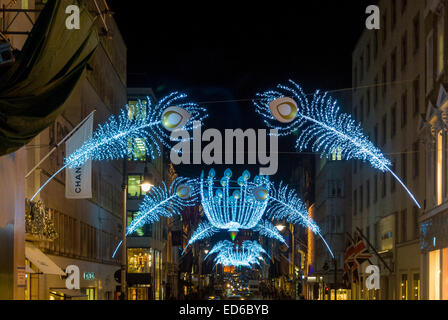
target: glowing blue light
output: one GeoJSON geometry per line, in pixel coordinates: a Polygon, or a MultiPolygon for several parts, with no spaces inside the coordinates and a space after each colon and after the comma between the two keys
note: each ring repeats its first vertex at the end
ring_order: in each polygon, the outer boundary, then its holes
{"type": "Polygon", "coordinates": [[[213,235],[218,231],[214,226],[207,221],[205,221],[200,224],[194,231],[187,245],[184,250],[185,251],[190,245],[199,240],[200,240],[211,237],[213,235]]]}
{"type": "Polygon", "coordinates": [[[142,104],[141,100],[133,108],[131,113],[128,105],[121,112],[118,117],[113,116],[104,124],[99,126],[94,133],[92,139],[87,141],[65,159],[65,163],[69,168],[80,167],[89,159],[96,160],[108,160],[125,158],[128,154],[128,150],[137,147],[141,147],[140,143],[144,142],[148,156],[153,159],[161,155],[161,150],[160,143],[170,148],[170,135],[173,127],[169,127],[163,118],[165,110],[174,107],[169,107],[175,104],[177,109],[182,109],[185,113],[184,117],[186,121],[180,121],[176,124],[184,126],[175,129],[193,130],[193,121],[201,121],[207,117],[205,108],[199,107],[195,103],[182,101],[186,98],[186,95],[175,92],[173,92],[154,105],[149,97],[146,104],[142,104]],[[128,142],[132,144],[129,148],[128,142]]]}
{"type": "Polygon", "coordinates": [[[273,224],[266,220],[262,220],[253,230],[260,233],[260,235],[273,239],[275,239],[287,245],[284,238],[273,224]]]}
{"type": "Polygon", "coordinates": [[[296,148],[300,151],[306,150],[311,145],[313,152],[319,152],[328,157],[337,150],[345,160],[356,159],[369,162],[371,166],[383,172],[388,171],[404,188],[419,208],[421,206],[410,191],[396,174],[391,171],[391,161],[386,158],[380,149],[375,146],[363,132],[361,125],[354,120],[349,114],[341,113],[337,102],[325,93],[321,94],[318,90],[310,102],[300,86],[289,79],[290,86],[277,85],[277,90],[268,91],[257,95],[258,99],[253,101],[257,112],[262,116],[265,123],[268,127],[278,130],[280,136],[289,135],[297,129],[301,129],[296,142],[296,148]],[[276,108],[273,113],[272,103],[285,97],[292,97],[298,108],[289,113],[294,117],[284,123],[276,108]]]}
{"type": "Polygon", "coordinates": [[[204,178],[204,173],[202,172],[200,180],[200,186],[201,202],[205,215],[212,226],[218,229],[224,229],[230,231],[237,231],[240,229],[252,229],[258,224],[266,209],[268,201],[269,189],[269,180],[265,177],[257,179],[257,183],[248,181],[250,174],[246,171],[235,181],[229,179],[232,177],[232,172],[229,168],[224,172],[224,177],[219,180],[219,186],[216,182],[215,175],[213,168],[209,173],[207,178],[204,178]]]}
{"type": "Polygon", "coordinates": [[[136,229],[144,224],[150,223],[151,224],[159,220],[161,216],[169,218],[175,215],[180,215],[183,209],[188,206],[193,206],[197,204],[198,192],[195,180],[179,177],[177,177],[168,189],[164,181],[161,186],[153,187],[145,196],[139,207],[139,213],[131,222],[127,229],[127,235],[132,234],[136,229]]]}
{"type": "Polygon", "coordinates": [[[73,168],[80,167],[89,159],[97,161],[119,159],[127,157],[130,150],[137,148],[142,148],[142,143],[144,142],[148,156],[153,159],[161,155],[161,143],[170,149],[170,135],[171,131],[179,129],[188,130],[193,130],[195,121],[200,122],[208,117],[205,109],[192,102],[185,102],[186,95],[174,92],[159,100],[155,105],[148,96],[146,105],[140,101],[130,110],[129,104],[121,111],[118,117],[111,116],[105,124],[98,126],[90,140],[84,142],[82,146],[69,155],[64,161],[64,166],[61,168],[46,181],[31,198],[31,202],[49,182],[61,171],[66,167],[73,168]],[[177,126],[165,121],[165,115],[170,112],[173,113],[174,111],[165,112],[172,109],[178,110],[178,117],[182,118],[177,122],[177,126]],[[176,107],[171,106],[176,103],[176,107]]]}
{"type": "Polygon", "coordinates": [[[226,240],[217,243],[209,252],[205,258],[206,259],[212,255],[216,254],[216,257],[214,258],[215,266],[218,264],[222,264],[223,266],[246,267],[260,266],[260,260],[259,258],[265,255],[270,257],[257,241],[244,241],[241,246],[226,240]]]}

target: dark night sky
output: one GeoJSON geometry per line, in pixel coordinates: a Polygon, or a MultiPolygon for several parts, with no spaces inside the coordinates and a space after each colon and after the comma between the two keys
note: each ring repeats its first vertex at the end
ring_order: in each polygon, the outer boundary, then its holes
{"type": "MultiPolygon", "coordinates": [[[[309,92],[319,89],[328,90],[351,87],[351,53],[364,27],[366,17],[365,8],[376,1],[354,0],[318,0],[286,2],[277,1],[263,2],[236,1],[216,2],[188,2],[159,1],[157,5],[152,1],[138,1],[138,6],[122,0],[108,0],[128,49],[128,86],[151,87],[159,97],[173,90],[185,92],[197,102],[206,101],[250,99],[257,92],[263,91],[291,78],[299,83],[309,92]]],[[[249,101],[206,104],[212,115],[206,126],[217,128],[260,128],[264,127],[257,117],[249,101]]]]}

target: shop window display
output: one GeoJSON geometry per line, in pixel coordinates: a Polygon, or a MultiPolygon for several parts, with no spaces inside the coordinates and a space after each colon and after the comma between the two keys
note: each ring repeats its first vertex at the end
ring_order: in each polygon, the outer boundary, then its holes
{"type": "Polygon", "coordinates": [[[152,262],[153,260],[153,250],[146,248],[128,248],[128,273],[151,273],[152,262]]]}

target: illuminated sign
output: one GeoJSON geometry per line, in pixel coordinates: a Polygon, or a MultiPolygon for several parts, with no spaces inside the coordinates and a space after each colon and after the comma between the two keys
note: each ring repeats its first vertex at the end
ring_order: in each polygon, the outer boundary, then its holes
{"type": "Polygon", "coordinates": [[[86,280],[95,280],[95,273],[93,272],[84,272],[83,275],[83,279],[86,280]]]}

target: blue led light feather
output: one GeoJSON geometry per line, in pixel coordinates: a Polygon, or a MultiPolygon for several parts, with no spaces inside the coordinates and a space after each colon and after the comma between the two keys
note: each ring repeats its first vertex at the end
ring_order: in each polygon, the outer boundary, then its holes
{"type": "Polygon", "coordinates": [[[148,96],[146,104],[141,101],[131,108],[128,104],[117,116],[111,116],[103,125],[99,125],[93,134],[92,138],[84,142],[82,146],[76,150],[65,159],[64,166],[60,169],[41,186],[31,199],[31,202],[43,188],[61,171],[66,167],[73,168],[80,167],[89,159],[97,161],[119,159],[127,157],[130,150],[139,147],[142,142],[145,146],[146,154],[153,159],[161,155],[161,144],[170,148],[170,132],[174,130],[193,130],[195,121],[201,121],[208,117],[205,109],[192,102],[186,101],[186,95],[174,91],[154,104],[148,96]]]}
{"type": "Polygon", "coordinates": [[[195,180],[193,180],[181,177],[177,177],[168,188],[164,182],[159,186],[151,188],[151,189],[145,196],[139,207],[139,213],[132,221],[127,230],[127,235],[133,233],[136,229],[144,224],[153,223],[159,220],[161,216],[169,218],[173,217],[175,215],[180,215],[183,209],[188,206],[193,206],[197,204],[198,192],[195,180]],[[189,189],[186,192],[185,189],[189,189]]]}
{"type": "Polygon", "coordinates": [[[287,245],[284,238],[273,224],[267,220],[262,220],[253,230],[260,233],[260,235],[273,239],[277,240],[287,245]]]}
{"type": "Polygon", "coordinates": [[[226,240],[216,243],[205,258],[206,259],[212,255],[216,254],[216,257],[214,258],[215,266],[218,264],[222,264],[224,266],[247,267],[259,266],[261,261],[263,261],[264,256],[269,256],[259,243],[255,241],[244,241],[241,246],[226,240]]]}
{"type": "Polygon", "coordinates": [[[113,116],[104,124],[98,126],[91,139],[87,141],[79,148],[66,158],[65,163],[69,168],[80,167],[89,159],[101,161],[106,160],[125,158],[128,154],[129,143],[134,144],[137,138],[139,142],[144,141],[147,153],[153,160],[161,154],[160,143],[170,148],[170,130],[177,129],[192,130],[194,121],[201,121],[207,117],[205,108],[200,107],[196,104],[191,102],[185,102],[186,95],[174,92],[159,101],[157,104],[153,104],[148,97],[147,104],[143,104],[140,100],[131,110],[128,105],[121,112],[118,117],[113,116]],[[165,120],[164,113],[171,105],[175,104],[177,109],[182,108],[186,113],[170,111],[170,113],[165,120]],[[178,119],[171,125],[168,121],[171,119],[178,119]],[[175,125],[184,123],[186,124],[176,129],[175,125]]]}
{"type": "Polygon", "coordinates": [[[356,159],[369,162],[371,166],[383,172],[388,170],[403,187],[420,209],[420,205],[414,196],[402,181],[391,169],[391,162],[384,155],[381,150],[374,145],[363,132],[361,125],[348,114],[340,112],[337,102],[325,93],[316,92],[310,102],[306,96],[300,86],[289,79],[290,86],[278,85],[276,90],[268,91],[257,95],[258,99],[253,101],[257,112],[262,116],[265,123],[268,127],[278,130],[278,136],[290,135],[293,130],[301,129],[296,142],[296,148],[301,151],[311,146],[314,152],[322,152],[326,157],[337,151],[347,160],[356,159]],[[285,101],[286,97],[291,97],[294,101],[285,101]],[[276,106],[275,101],[280,101],[276,106]]]}
{"type": "Polygon", "coordinates": [[[209,238],[219,231],[209,222],[208,221],[204,221],[194,230],[193,234],[190,239],[183,252],[184,253],[187,248],[192,244],[197,241],[202,239],[209,238]]]}

